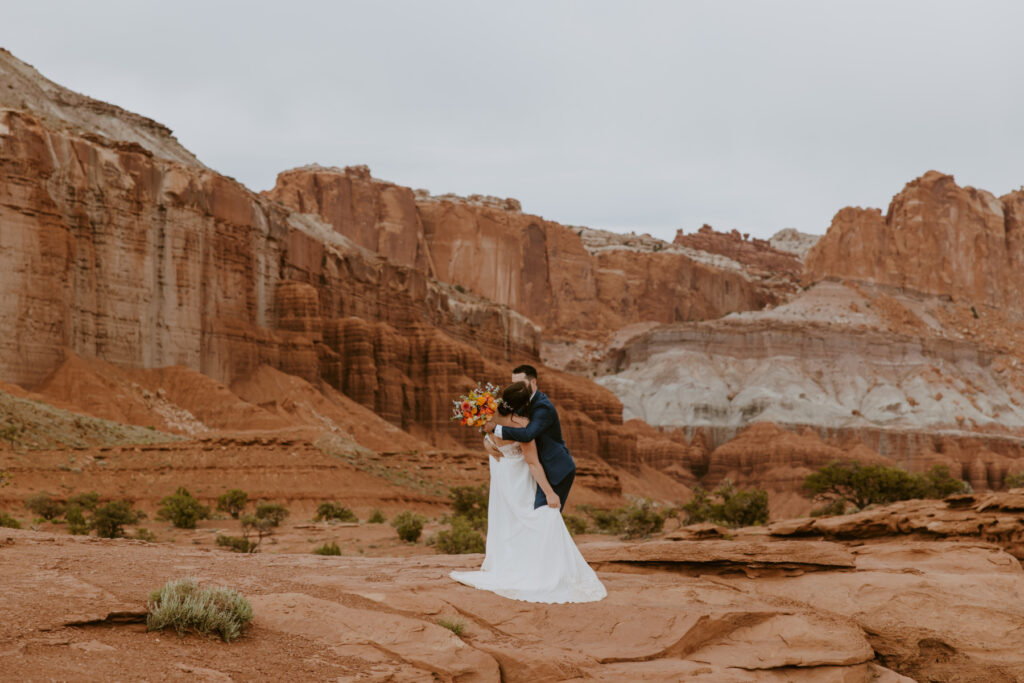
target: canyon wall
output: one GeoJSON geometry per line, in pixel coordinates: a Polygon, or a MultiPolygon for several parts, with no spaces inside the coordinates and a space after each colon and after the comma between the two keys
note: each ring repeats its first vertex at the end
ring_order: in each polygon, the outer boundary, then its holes
{"type": "MultiPolygon", "coordinates": [[[[697,255],[659,244],[669,249],[634,249],[612,239],[593,239],[594,231],[564,226],[523,212],[517,200],[488,197],[433,196],[371,178],[366,167],[328,168],[313,166],[281,172],[273,189],[263,195],[297,212],[315,214],[343,236],[396,262],[423,270],[439,280],[507,306],[540,324],[547,338],[602,338],[628,324],[650,321],[666,323],[719,317],[729,312],[759,309],[783,299],[786,292],[776,284],[769,286],[743,270],[700,261],[697,255]]],[[[779,257],[798,264],[794,257],[779,253],[779,257]]]]}
{"type": "Polygon", "coordinates": [[[878,209],[845,208],[837,213],[827,233],[808,253],[803,277],[806,284],[831,276],[863,280],[934,294],[948,295],[975,302],[1024,310],[1020,292],[1024,290],[1024,189],[997,198],[987,191],[958,186],[951,175],[930,171],[906,185],[893,199],[885,215],[878,209]]]}

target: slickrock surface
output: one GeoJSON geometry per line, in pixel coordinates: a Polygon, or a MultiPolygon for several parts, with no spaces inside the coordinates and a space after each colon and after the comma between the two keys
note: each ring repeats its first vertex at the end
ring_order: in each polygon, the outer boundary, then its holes
{"type": "Polygon", "coordinates": [[[81,676],[146,679],[196,677],[215,681],[290,676],[363,680],[510,680],[905,681],[1014,681],[1022,675],[1019,593],[1024,589],[1024,576],[1016,560],[993,546],[967,543],[895,542],[849,548],[825,542],[664,541],[641,544],[583,545],[584,555],[597,559],[610,596],[601,602],[581,605],[536,605],[511,601],[451,582],[448,571],[476,567],[481,555],[398,558],[321,557],[309,555],[238,555],[129,541],[110,541],[5,530],[0,533],[0,562],[10,597],[0,605],[0,642],[7,674],[32,680],[81,676]],[[142,613],[146,593],[168,579],[191,575],[202,583],[234,586],[250,598],[256,614],[254,627],[233,645],[193,635],[180,639],[173,632],[149,633],[131,620],[142,613]],[[443,618],[466,626],[461,638],[437,624],[443,618]],[[696,558],[705,564],[702,574],[674,571],[696,558]],[[645,545],[641,567],[627,567],[645,545]],[[785,570],[765,571],[773,564],[785,565],[785,570]]]}

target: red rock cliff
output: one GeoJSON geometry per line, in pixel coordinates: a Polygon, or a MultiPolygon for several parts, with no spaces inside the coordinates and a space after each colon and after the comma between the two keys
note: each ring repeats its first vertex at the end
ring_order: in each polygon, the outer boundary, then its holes
{"type": "Polygon", "coordinates": [[[885,216],[877,209],[844,208],[837,213],[827,233],[807,255],[803,280],[808,284],[830,276],[858,279],[935,294],[943,294],[991,305],[1024,310],[1020,294],[1024,289],[1024,191],[1017,190],[998,199],[987,191],[957,186],[952,176],[931,171],[910,183],[894,197],[885,216]]]}

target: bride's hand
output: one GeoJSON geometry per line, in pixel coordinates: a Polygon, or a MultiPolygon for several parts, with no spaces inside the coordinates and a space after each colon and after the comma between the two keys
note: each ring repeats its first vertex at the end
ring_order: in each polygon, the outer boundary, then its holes
{"type": "Polygon", "coordinates": [[[553,492],[546,494],[548,507],[559,509],[561,508],[561,502],[559,496],[553,492]]]}

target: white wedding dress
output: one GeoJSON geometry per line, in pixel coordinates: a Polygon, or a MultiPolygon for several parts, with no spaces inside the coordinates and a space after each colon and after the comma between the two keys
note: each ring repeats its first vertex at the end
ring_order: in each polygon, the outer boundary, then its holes
{"type": "Polygon", "coordinates": [[[558,509],[545,506],[533,509],[537,486],[518,442],[500,448],[503,458],[490,457],[490,486],[485,560],[479,571],[450,573],[451,578],[472,587],[490,591],[507,598],[532,602],[553,603],[572,603],[598,601],[606,596],[606,589],[581,555],[565,525],[558,509]]]}

